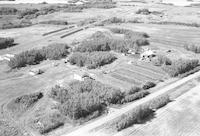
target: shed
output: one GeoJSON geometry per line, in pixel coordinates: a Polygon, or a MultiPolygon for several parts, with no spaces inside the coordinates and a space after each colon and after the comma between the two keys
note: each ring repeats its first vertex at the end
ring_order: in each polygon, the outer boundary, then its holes
{"type": "Polygon", "coordinates": [[[150,59],[156,56],[156,55],[155,51],[150,50],[146,50],[148,51],[143,52],[140,56],[142,60],[145,59],[150,59]]]}

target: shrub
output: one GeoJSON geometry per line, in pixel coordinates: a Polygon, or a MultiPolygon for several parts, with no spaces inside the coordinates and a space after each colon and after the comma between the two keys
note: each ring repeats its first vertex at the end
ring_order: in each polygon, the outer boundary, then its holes
{"type": "Polygon", "coordinates": [[[148,15],[152,13],[147,9],[139,9],[137,12],[136,10],[136,14],[139,14],[148,15]]]}
{"type": "Polygon", "coordinates": [[[13,46],[14,40],[13,38],[4,38],[0,37],[0,49],[8,48],[9,47],[13,46]]]}
{"type": "Polygon", "coordinates": [[[172,63],[172,62],[167,56],[163,55],[157,55],[156,57],[151,60],[154,65],[156,66],[167,65],[171,65],[172,63]]]}
{"type": "Polygon", "coordinates": [[[72,54],[69,58],[69,62],[74,65],[75,64],[80,67],[85,66],[89,68],[90,69],[96,68],[101,66],[105,66],[104,65],[112,63],[116,58],[115,55],[112,54],[108,52],[95,52],[87,53],[89,52],[84,53],[76,52],[72,54]]]}
{"type": "Polygon", "coordinates": [[[149,92],[145,90],[141,90],[141,91],[133,93],[133,94],[126,95],[122,101],[123,102],[128,103],[126,102],[131,102],[142,98],[151,93],[149,93],[149,92]]]}
{"type": "Polygon", "coordinates": [[[173,61],[171,65],[163,65],[163,67],[162,67],[164,71],[166,71],[170,76],[175,77],[179,75],[187,72],[194,69],[195,68],[199,65],[199,60],[197,59],[179,59],[174,61],[173,61]]]}
{"type": "Polygon", "coordinates": [[[191,51],[195,53],[200,53],[200,46],[199,46],[195,44],[185,44],[184,47],[186,50],[191,51]]]}
{"type": "Polygon", "coordinates": [[[144,91],[145,90],[155,87],[157,85],[153,82],[146,82],[143,86],[144,91]]]}
{"type": "Polygon", "coordinates": [[[64,44],[60,44],[56,43],[57,44],[52,44],[46,47],[44,47],[41,49],[34,49],[17,54],[13,59],[12,57],[8,63],[8,66],[13,69],[16,68],[25,67],[27,65],[34,65],[40,63],[42,61],[47,59],[56,60],[66,56],[69,54],[68,49],[69,48],[68,45],[64,44]]]}
{"type": "Polygon", "coordinates": [[[129,95],[136,93],[142,90],[142,88],[135,86],[133,87],[132,87],[126,91],[126,94],[129,95]]]}

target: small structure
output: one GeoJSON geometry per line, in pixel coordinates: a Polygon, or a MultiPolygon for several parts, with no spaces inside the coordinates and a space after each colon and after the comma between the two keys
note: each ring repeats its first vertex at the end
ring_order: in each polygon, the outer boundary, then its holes
{"type": "Polygon", "coordinates": [[[90,79],[95,80],[94,75],[95,74],[89,73],[74,73],[73,75],[73,79],[81,81],[84,81],[86,79],[90,79]]]}
{"type": "Polygon", "coordinates": [[[29,74],[35,76],[33,75],[38,75],[44,73],[44,71],[40,69],[33,69],[29,71],[29,74]]]}
{"type": "Polygon", "coordinates": [[[155,51],[150,50],[146,50],[148,51],[144,51],[140,56],[142,61],[143,60],[151,60],[154,56],[155,58],[156,54],[155,51]]]}

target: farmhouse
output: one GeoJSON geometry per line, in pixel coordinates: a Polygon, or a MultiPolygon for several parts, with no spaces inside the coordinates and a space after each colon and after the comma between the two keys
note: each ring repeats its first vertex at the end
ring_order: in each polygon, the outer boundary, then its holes
{"type": "Polygon", "coordinates": [[[95,74],[89,73],[74,73],[73,76],[74,81],[75,80],[84,81],[86,79],[91,79],[95,80],[94,75],[95,74]]]}

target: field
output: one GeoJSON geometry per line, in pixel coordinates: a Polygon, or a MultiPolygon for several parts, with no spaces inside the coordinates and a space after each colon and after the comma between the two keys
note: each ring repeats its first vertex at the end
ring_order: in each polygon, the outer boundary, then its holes
{"type": "MultiPolygon", "coordinates": [[[[84,9],[80,12],[67,12],[63,10],[36,17],[30,20],[34,25],[22,28],[6,29],[0,30],[0,37],[9,37],[14,38],[15,46],[0,50],[0,59],[7,55],[15,55],[27,50],[38,49],[53,43],[64,43],[69,45],[70,49],[70,53],[83,41],[89,39],[91,35],[99,31],[104,33],[114,39],[123,39],[125,35],[112,33],[109,28],[121,28],[139,32],[146,32],[149,36],[148,40],[150,44],[145,46],[141,47],[141,51],[148,49],[155,51],[159,55],[164,55],[173,60],[181,58],[188,59],[196,59],[200,60],[200,55],[184,49],[184,45],[194,43],[200,45],[200,38],[199,40],[200,31],[199,27],[176,24],[177,23],[167,24],[157,24],[155,23],[164,21],[186,23],[200,23],[200,18],[195,7],[178,7],[154,2],[149,5],[147,1],[130,1],[124,0],[117,2],[116,8],[105,9],[101,8],[90,8],[84,9]],[[67,21],[68,24],[63,25],[53,24],[39,24],[44,21],[67,21]],[[146,8],[151,11],[149,15],[141,14],[136,14],[136,10],[146,8]],[[117,17],[121,22],[119,23],[107,21],[112,17],[117,17]]],[[[42,136],[33,127],[31,122],[47,115],[43,121],[48,123],[48,117],[55,112],[58,112],[58,102],[49,98],[49,92],[54,85],[66,86],[77,77],[88,74],[97,81],[110,86],[120,89],[123,93],[132,87],[137,86],[142,88],[145,83],[152,82],[157,86],[147,91],[153,94],[176,81],[180,81],[180,77],[171,77],[165,72],[161,66],[155,66],[150,61],[142,60],[140,54],[121,53],[114,50],[110,50],[105,53],[111,53],[115,55],[117,59],[111,63],[90,69],[85,67],[79,67],[71,64],[66,56],[61,59],[53,60],[45,59],[38,64],[30,65],[17,69],[11,69],[8,65],[8,60],[0,60],[0,102],[1,106],[0,123],[0,133],[7,128],[12,129],[14,133],[23,129],[33,136],[42,136]],[[31,94],[39,91],[44,93],[44,97],[39,100],[32,106],[26,110],[22,110],[17,118],[13,117],[7,106],[11,101],[23,95],[31,94]],[[41,69],[44,73],[33,75],[32,71],[41,69]],[[15,126],[22,126],[18,128],[15,126]]],[[[127,135],[158,135],[162,136],[167,135],[181,135],[185,136],[190,133],[193,136],[199,135],[198,129],[198,124],[199,118],[197,114],[199,111],[198,105],[199,101],[196,98],[195,94],[199,96],[198,90],[199,86],[191,91],[191,95],[186,93],[200,82],[196,80],[192,80],[186,84],[171,90],[172,97],[178,99],[174,103],[156,112],[156,117],[150,122],[130,127],[119,133],[112,133],[120,136],[127,135]],[[187,106],[187,110],[181,107],[187,106]],[[154,129],[161,125],[158,130],[154,129]],[[191,118],[188,116],[191,114],[191,118]],[[192,122],[190,125],[188,122],[192,122]]],[[[67,117],[64,125],[46,135],[58,136],[75,130],[96,120],[103,118],[110,112],[120,111],[121,108],[125,107],[130,104],[115,104],[109,105],[103,115],[89,121],[78,123],[74,122],[67,117]]],[[[55,4],[20,4],[15,8],[25,9],[26,7],[39,9],[48,6],[55,6],[55,4]]],[[[0,17],[0,24],[9,21],[20,21],[14,16],[6,15],[0,17]]],[[[16,5],[0,5],[0,7],[5,6],[15,7],[16,5]]],[[[14,134],[10,136],[19,136],[14,134]]]]}

